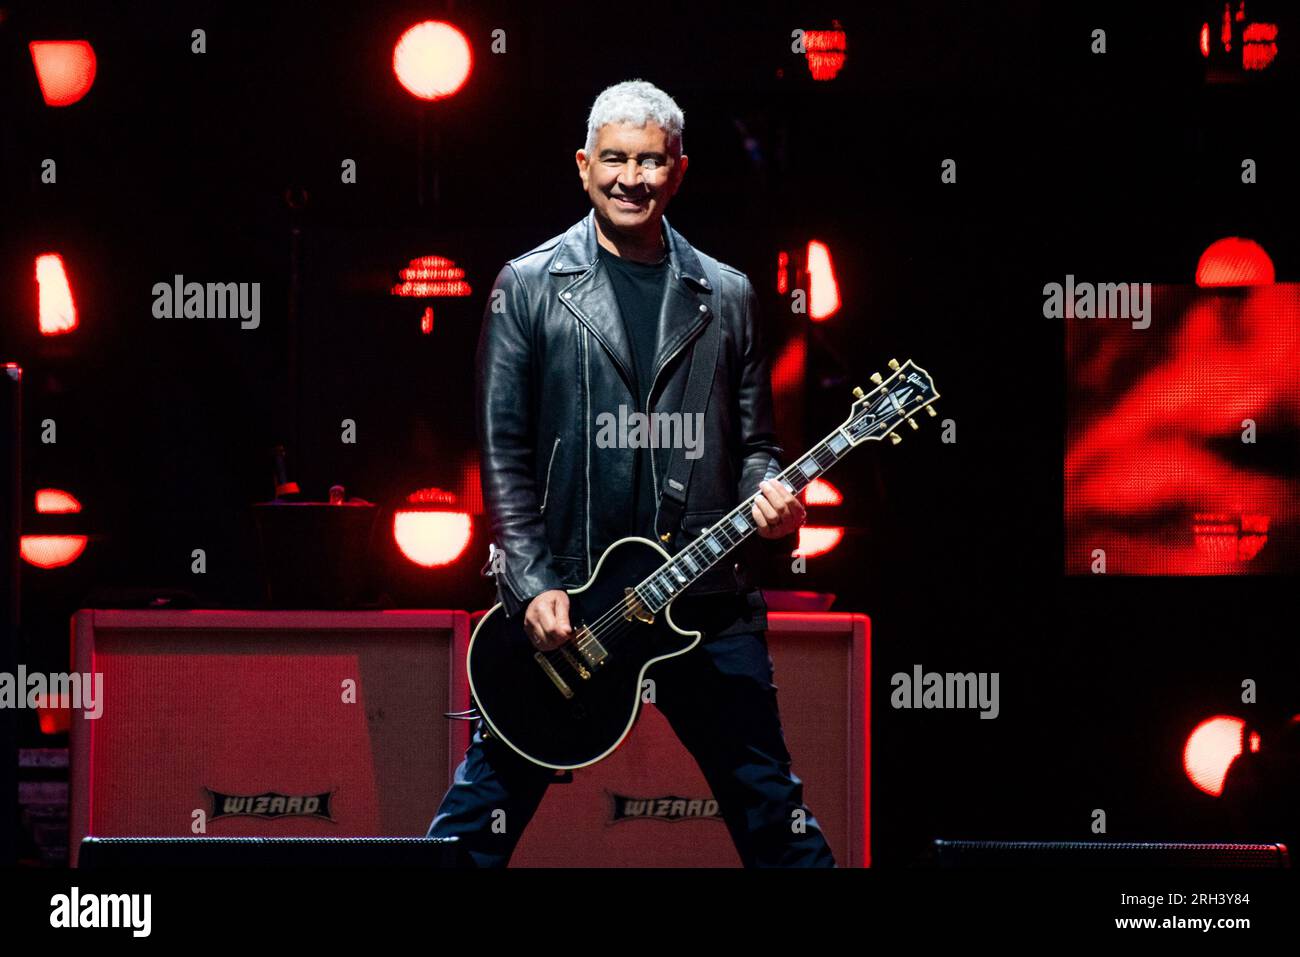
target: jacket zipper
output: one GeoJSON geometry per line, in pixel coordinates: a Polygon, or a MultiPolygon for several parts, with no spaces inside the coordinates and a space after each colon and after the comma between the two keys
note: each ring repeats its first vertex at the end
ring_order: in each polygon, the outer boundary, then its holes
{"type": "MultiPolygon", "coordinates": [[[[587,544],[587,570],[591,569],[590,541],[590,375],[588,367],[586,373],[585,391],[587,404],[587,474],[586,479],[588,503],[586,520],[587,544]]],[[[654,391],[661,373],[686,347],[697,338],[704,325],[702,322],[698,329],[681,343],[665,360],[654,373],[648,398],[646,412],[649,413],[654,391]]],[[[580,311],[566,302],[571,312],[582,321],[582,348],[585,366],[589,361],[585,320],[580,311]]],[[[652,479],[657,493],[661,492],[652,450],[651,455],[652,479]]],[[[565,290],[562,296],[590,275],[590,270],[574,280],[565,290]]],[[[657,496],[654,523],[654,529],[657,537],[659,510],[659,500],[657,496]]],[[[709,321],[720,321],[717,317],[713,316],[709,321]]]]}
{"type": "Polygon", "coordinates": [[[543,498],[538,512],[544,514],[549,494],[549,487],[551,479],[551,473],[553,466],[555,457],[561,442],[561,437],[557,434],[555,438],[546,476],[545,482],[543,498]]]}
{"type": "Polygon", "coordinates": [[[588,332],[584,324],[581,331],[581,337],[583,361],[583,392],[585,397],[586,407],[584,419],[585,423],[584,454],[585,470],[584,474],[586,499],[585,508],[585,538],[586,558],[585,573],[589,576],[592,568],[591,555],[591,483],[590,476],[591,454],[591,427],[590,398],[591,380],[590,376],[588,332]]]}

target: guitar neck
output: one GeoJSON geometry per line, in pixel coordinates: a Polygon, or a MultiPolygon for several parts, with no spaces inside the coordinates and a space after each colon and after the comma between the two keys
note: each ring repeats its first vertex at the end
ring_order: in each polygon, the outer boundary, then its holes
{"type": "MultiPolygon", "coordinates": [[[[752,516],[753,497],[745,500],[718,522],[706,530],[680,552],[635,587],[635,591],[641,602],[652,611],[659,611],[759,529],[752,516]]],[[[797,495],[815,479],[831,468],[854,445],[840,426],[777,476],[776,480],[797,495]]]]}
{"type": "MultiPolygon", "coordinates": [[[[865,441],[889,438],[894,445],[902,440],[895,430],[905,421],[918,429],[914,416],[923,409],[932,416],[936,414],[933,404],[939,395],[928,372],[908,360],[902,364],[890,359],[889,368],[894,371],[886,378],[878,374],[871,377],[876,386],[869,394],[855,388],[855,401],[849,418],[777,476],[776,480],[796,495],[829,469],[852,448],[865,441]]],[[[652,611],[659,611],[759,529],[752,516],[753,498],[747,498],[634,588],[637,601],[652,611]]]]}

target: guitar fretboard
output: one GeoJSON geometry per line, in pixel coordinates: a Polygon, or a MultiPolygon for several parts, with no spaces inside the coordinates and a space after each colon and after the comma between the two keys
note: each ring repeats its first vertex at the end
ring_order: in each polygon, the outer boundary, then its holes
{"type": "MultiPolygon", "coordinates": [[[[722,519],[703,533],[637,586],[635,592],[643,604],[652,611],[658,612],[758,529],[752,515],[753,498],[749,497],[722,519]]],[[[837,462],[853,446],[840,427],[839,427],[775,478],[796,495],[837,462]]]]}

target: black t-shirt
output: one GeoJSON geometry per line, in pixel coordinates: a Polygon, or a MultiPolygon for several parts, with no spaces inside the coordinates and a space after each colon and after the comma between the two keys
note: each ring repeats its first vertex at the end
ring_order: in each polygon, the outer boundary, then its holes
{"type": "MultiPolygon", "coordinates": [[[[654,373],[654,360],[657,347],[657,328],[669,269],[667,257],[654,265],[630,260],[611,253],[602,246],[599,250],[614,289],[631,348],[638,407],[635,411],[649,413],[649,394],[654,373]]],[[[644,447],[637,450],[633,493],[637,509],[629,533],[655,539],[654,519],[659,492],[654,485],[654,474],[650,460],[652,449],[644,447]]]]}
{"type": "MultiPolygon", "coordinates": [[[[659,319],[669,268],[667,256],[653,265],[629,260],[598,246],[598,252],[610,278],[625,326],[632,353],[638,411],[649,414],[649,394],[653,378],[659,319]]],[[[673,620],[682,628],[702,631],[706,639],[739,632],[763,630],[766,626],[766,605],[756,588],[748,593],[728,593],[701,595],[684,594],[672,605],[673,620]]],[[[653,449],[641,448],[637,452],[633,494],[636,505],[630,533],[656,540],[654,520],[661,489],[655,487],[650,459],[653,449]]]]}

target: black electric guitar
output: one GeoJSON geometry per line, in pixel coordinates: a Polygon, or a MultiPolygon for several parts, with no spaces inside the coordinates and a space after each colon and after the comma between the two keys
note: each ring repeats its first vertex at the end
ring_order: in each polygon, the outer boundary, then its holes
{"type": "MultiPolygon", "coordinates": [[[[533,763],[563,771],[593,764],[613,752],[629,733],[639,713],[643,676],[652,663],[688,652],[701,640],[701,633],[676,628],[669,611],[676,596],[757,530],[751,514],[753,499],[749,498],[672,557],[657,543],[641,537],[625,537],[606,548],[587,584],[568,592],[574,638],[547,653],[535,649],[523,629],[523,613],[508,618],[497,603],[476,627],[468,651],[468,675],[473,698],[490,734],[533,763]]],[[[857,445],[870,440],[902,441],[896,430],[925,409],[931,416],[938,394],[928,373],[909,361],[901,365],[891,359],[891,376],[872,375],[876,387],[868,394],[857,388],[851,416],[777,478],[796,495],[857,445]]]]}

